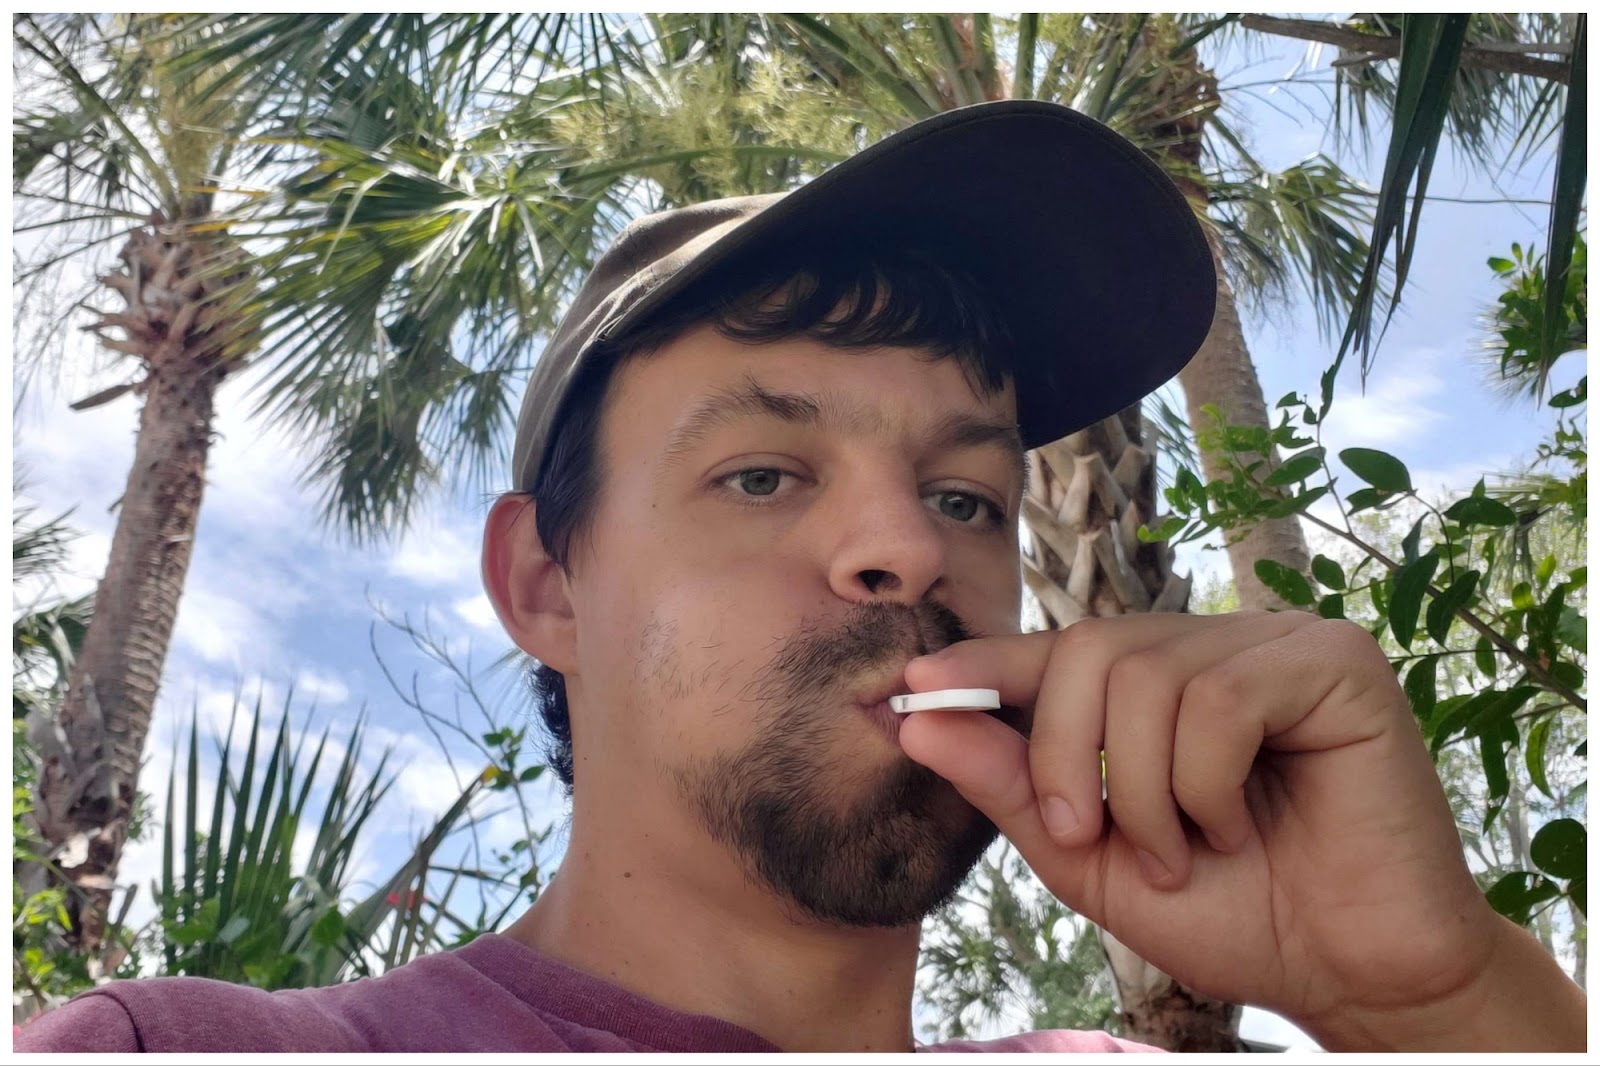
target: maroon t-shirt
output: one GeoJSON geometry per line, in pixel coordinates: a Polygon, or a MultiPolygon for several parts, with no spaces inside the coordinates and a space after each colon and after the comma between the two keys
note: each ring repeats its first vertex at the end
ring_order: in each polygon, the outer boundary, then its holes
{"type": "MultiPolygon", "coordinates": [[[[88,992],[24,1025],[14,1038],[15,1052],[775,1052],[781,1050],[756,1034],[716,1018],[675,1011],[545,957],[509,937],[488,933],[462,948],[420,958],[378,977],[322,988],[272,992],[205,979],[176,977],[114,982],[88,992]]],[[[963,1041],[923,1046],[925,1051],[1052,1052],[1156,1051],[1097,1032],[1052,1030],[981,1042],[963,1041]]]]}

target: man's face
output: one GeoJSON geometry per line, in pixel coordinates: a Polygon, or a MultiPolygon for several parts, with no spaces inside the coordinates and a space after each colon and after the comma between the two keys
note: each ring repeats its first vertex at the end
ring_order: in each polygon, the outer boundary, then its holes
{"type": "Polygon", "coordinates": [[[577,804],[590,789],[625,797],[640,818],[692,826],[731,850],[747,873],[814,920],[856,926],[912,925],[951,894],[994,835],[993,826],[942,780],[905,757],[894,739],[899,720],[881,701],[903,688],[907,660],[970,636],[1017,632],[1020,591],[1016,517],[1023,488],[1013,392],[980,397],[953,358],[932,361],[913,349],[837,350],[803,337],[752,347],[702,327],[618,369],[604,407],[600,430],[601,488],[588,551],[579,550],[571,582],[579,667],[567,677],[577,756],[577,804]]]}

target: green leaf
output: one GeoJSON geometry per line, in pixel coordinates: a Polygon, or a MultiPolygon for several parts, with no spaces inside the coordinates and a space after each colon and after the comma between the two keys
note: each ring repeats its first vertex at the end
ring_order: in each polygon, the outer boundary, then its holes
{"type": "Polygon", "coordinates": [[[1546,717],[1535,722],[1529,731],[1524,752],[1525,763],[1532,783],[1547,797],[1554,801],[1555,797],[1548,783],[1545,759],[1548,738],[1554,721],[1553,717],[1546,717]]]}
{"type": "Polygon", "coordinates": [[[1568,884],[1566,894],[1573,902],[1581,913],[1586,917],[1586,892],[1587,876],[1575,878],[1568,884]]]}
{"type": "Polygon", "coordinates": [[[1424,516],[1416,521],[1401,542],[1402,554],[1402,562],[1407,564],[1415,562],[1419,555],[1421,533],[1423,525],[1426,520],[1424,516]]]}
{"type": "MultiPolygon", "coordinates": [[[[1488,806],[1484,823],[1486,831],[1502,807],[1505,799],[1509,793],[1509,777],[1506,761],[1506,738],[1503,732],[1497,729],[1481,733],[1478,738],[1481,763],[1483,767],[1487,789],[1488,806]]],[[[1512,726],[1511,745],[1515,746],[1515,732],[1512,726]]]]}
{"type": "Polygon", "coordinates": [[[1443,645],[1456,618],[1456,612],[1469,604],[1473,598],[1480,575],[1476,570],[1468,570],[1428,604],[1426,615],[1426,626],[1429,636],[1436,642],[1443,645]]]}
{"type": "Polygon", "coordinates": [[[1347,618],[1344,608],[1344,596],[1340,594],[1332,594],[1320,600],[1317,605],[1317,612],[1321,617],[1331,619],[1343,619],[1347,618]]]}
{"type": "Polygon", "coordinates": [[[1559,660],[1552,663],[1548,668],[1551,675],[1568,688],[1578,689],[1584,686],[1586,679],[1583,669],[1574,663],[1559,660]]]}
{"type": "Polygon", "coordinates": [[[1585,375],[1577,385],[1570,389],[1554,394],[1548,402],[1549,407],[1559,409],[1571,408],[1587,402],[1587,379],[1585,375]]]}
{"type": "Polygon", "coordinates": [[[1515,265],[1512,260],[1501,257],[1489,257],[1487,261],[1488,266],[1496,273],[1506,273],[1512,271],[1515,265]]]}
{"type": "Polygon", "coordinates": [[[1519,924],[1524,924],[1530,919],[1533,908],[1541,903],[1558,897],[1561,893],[1555,884],[1544,877],[1528,871],[1514,871],[1501,878],[1486,894],[1486,899],[1497,912],[1519,924]]]}
{"type": "Polygon", "coordinates": [[[1173,515],[1169,517],[1154,529],[1144,525],[1140,526],[1136,534],[1139,542],[1146,543],[1165,541],[1176,535],[1186,525],[1186,520],[1180,516],[1173,515]]]}
{"type": "Polygon", "coordinates": [[[1368,487],[1357,490],[1351,493],[1346,497],[1351,513],[1355,513],[1376,507],[1390,494],[1383,493],[1376,489],[1368,487]]]}
{"type": "Polygon", "coordinates": [[[1587,627],[1586,618],[1577,610],[1569,606],[1563,606],[1556,627],[1556,636],[1566,645],[1575,649],[1582,654],[1587,654],[1587,627]]]}
{"type": "Polygon", "coordinates": [[[1285,500],[1277,501],[1265,510],[1265,515],[1270,518],[1285,518],[1305,510],[1331,490],[1330,486],[1324,485],[1285,500]]]}
{"type": "Polygon", "coordinates": [[[1547,586],[1554,573],[1557,564],[1554,554],[1545,556],[1540,562],[1535,573],[1536,582],[1541,589],[1547,586]]]}
{"type": "Polygon", "coordinates": [[[1326,556],[1319,554],[1313,558],[1311,569],[1313,576],[1325,587],[1336,590],[1343,590],[1347,588],[1347,580],[1340,564],[1336,561],[1326,556]]]}
{"type": "Polygon", "coordinates": [[[1413,491],[1408,470],[1400,460],[1389,454],[1378,450],[1363,448],[1351,448],[1340,451],[1340,459],[1351,472],[1379,491],[1392,493],[1413,491]]]}
{"type": "Polygon", "coordinates": [[[1579,822],[1570,818],[1560,818],[1547,823],[1536,833],[1531,843],[1529,853],[1535,865],[1547,874],[1564,880],[1582,876],[1586,871],[1586,828],[1579,822]]]}
{"type": "Polygon", "coordinates": [[[1325,450],[1319,447],[1298,453],[1291,457],[1265,478],[1264,484],[1268,486],[1282,486],[1302,481],[1314,475],[1321,469],[1325,450]]]}
{"type": "Polygon", "coordinates": [[[1379,616],[1379,632],[1386,623],[1389,610],[1389,603],[1393,588],[1393,576],[1386,576],[1380,580],[1373,581],[1369,587],[1369,594],[1374,608],[1379,616]]]}
{"type": "Polygon", "coordinates": [[[1437,679],[1438,655],[1428,655],[1416,661],[1405,678],[1403,689],[1419,722],[1427,722],[1432,714],[1437,702],[1437,679]]]}
{"type": "Polygon", "coordinates": [[[1531,685],[1519,685],[1507,691],[1491,693],[1492,698],[1487,700],[1476,709],[1476,713],[1465,723],[1466,732],[1481,736],[1493,733],[1508,723],[1512,716],[1539,693],[1541,689],[1531,685]]]}
{"type": "Polygon", "coordinates": [[[1502,527],[1513,525],[1518,521],[1515,512],[1505,504],[1491,498],[1480,496],[1469,496],[1458,501],[1443,513],[1451,520],[1467,525],[1502,527]]]}
{"type": "Polygon", "coordinates": [[[1404,566],[1397,571],[1394,578],[1394,593],[1389,605],[1389,619],[1391,631],[1403,647],[1409,648],[1414,635],[1423,597],[1439,562],[1438,557],[1430,553],[1404,566]]]}
{"type": "MultiPolygon", "coordinates": [[[[1490,690],[1470,695],[1453,696],[1437,704],[1425,731],[1428,735],[1431,750],[1437,752],[1444,744],[1465,730],[1507,695],[1502,690],[1490,690]]],[[[1528,687],[1530,696],[1538,690],[1528,687]]]]}
{"type": "Polygon", "coordinates": [[[1485,675],[1491,678],[1495,677],[1497,672],[1497,661],[1494,647],[1487,637],[1480,637],[1474,647],[1474,663],[1478,670],[1485,675]]]}
{"type": "Polygon", "coordinates": [[[1532,610],[1535,605],[1532,588],[1529,582],[1518,582],[1513,588],[1511,596],[1513,608],[1522,611],[1532,610]]]}
{"type": "Polygon", "coordinates": [[[343,917],[336,908],[331,908],[310,927],[310,937],[315,944],[328,948],[335,947],[347,927],[343,917]]]}
{"type": "Polygon", "coordinates": [[[1286,602],[1298,606],[1309,606],[1316,601],[1316,596],[1306,578],[1297,571],[1274,560],[1262,559],[1255,563],[1254,569],[1258,579],[1286,602]]]}
{"type": "Polygon", "coordinates": [[[537,780],[546,770],[546,765],[537,765],[526,768],[519,773],[518,778],[518,782],[525,783],[537,780]]]}

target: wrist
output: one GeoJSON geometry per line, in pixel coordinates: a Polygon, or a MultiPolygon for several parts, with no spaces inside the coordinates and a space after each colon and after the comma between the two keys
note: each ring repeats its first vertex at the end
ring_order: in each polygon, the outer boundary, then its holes
{"type": "Polygon", "coordinates": [[[1327,1050],[1344,1052],[1419,1051],[1454,1052],[1477,1051],[1558,1052],[1587,1050],[1587,1011],[1585,994],[1531,934],[1503,917],[1494,914],[1489,934],[1493,944],[1484,961],[1467,980],[1443,995],[1423,1003],[1360,1005],[1301,1023],[1327,1050]]]}

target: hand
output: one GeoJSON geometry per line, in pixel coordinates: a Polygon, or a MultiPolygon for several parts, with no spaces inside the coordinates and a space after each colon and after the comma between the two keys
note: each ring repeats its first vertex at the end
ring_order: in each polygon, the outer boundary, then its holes
{"type": "Polygon", "coordinates": [[[988,714],[928,712],[910,715],[899,733],[906,754],[949,780],[1012,841],[1048,889],[1158,967],[1204,994],[1278,1009],[1320,1036],[1449,1001],[1479,987],[1509,928],[1488,906],[1465,865],[1453,819],[1429,756],[1389,663],[1372,637],[1356,625],[1302,614],[1249,612],[1222,616],[1142,615],[1090,620],[1056,631],[969,640],[908,664],[904,679],[916,691],[953,687],[996,687],[1004,703],[1031,711],[1030,740],[988,714]]]}

